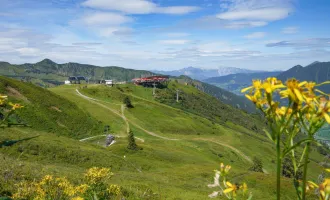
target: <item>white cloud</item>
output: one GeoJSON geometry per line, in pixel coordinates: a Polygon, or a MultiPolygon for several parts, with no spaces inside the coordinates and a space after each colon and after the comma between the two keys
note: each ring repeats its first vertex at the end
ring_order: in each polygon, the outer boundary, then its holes
{"type": "Polygon", "coordinates": [[[132,22],[133,20],[132,18],[118,13],[104,12],[95,12],[97,13],[88,14],[81,19],[85,24],[90,25],[96,26],[97,25],[117,25],[132,22]]]}
{"type": "Polygon", "coordinates": [[[266,25],[270,22],[283,19],[288,17],[293,10],[293,0],[228,0],[221,4],[222,12],[216,15],[218,19],[241,23],[252,22],[257,22],[261,25],[266,25]]]}
{"type": "Polygon", "coordinates": [[[282,29],[282,33],[287,34],[293,34],[297,33],[299,28],[297,27],[287,27],[282,29]]]}
{"type": "Polygon", "coordinates": [[[300,40],[282,41],[273,43],[269,43],[265,45],[268,47],[288,47],[300,49],[303,48],[307,49],[322,48],[329,48],[330,46],[330,38],[309,38],[300,40]]]}
{"type": "Polygon", "coordinates": [[[99,30],[99,34],[104,37],[116,36],[120,36],[131,35],[134,31],[135,30],[129,27],[109,27],[107,28],[103,28],[99,30]]]}
{"type": "Polygon", "coordinates": [[[177,6],[165,7],[161,7],[151,1],[145,0],[120,0],[122,1],[114,0],[88,0],[84,2],[83,1],[82,5],[93,8],[107,10],[112,10],[119,11],[131,14],[147,14],[154,13],[175,14],[185,14],[196,11],[200,8],[193,6],[177,6]]]}
{"type": "Polygon", "coordinates": [[[171,33],[167,33],[166,36],[171,37],[185,37],[191,35],[189,33],[179,32],[175,32],[171,33]]]}
{"type": "Polygon", "coordinates": [[[158,42],[162,44],[177,45],[181,45],[186,44],[190,42],[189,40],[161,40],[158,42]]]}
{"type": "Polygon", "coordinates": [[[255,32],[248,35],[245,35],[244,38],[251,39],[256,39],[265,37],[266,33],[264,32],[255,32]]]}
{"type": "Polygon", "coordinates": [[[257,20],[272,21],[279,20],[285,18],[289,15],[290,11],[288,8],[260,8],[262,9],[245,10],[235,11],[231,11],[223,13],[217,15],[218,18],[228,20],[257,20]]]}
{"type": "Polygon", "coordinates": [[[160,7],[155,10],[155,12],[157,12],[167,14],[186,14],[197,11],[198,10],[200,9],[198,7],[190,6],[173,6],[171,7],[160,7]]]}
{"type": "Polygon", "coordinates": [[[26,47],[22,48],[17,49],[17,52],[22,56],[37,56],[41,53],[39,49],[35,48],[31,48],[26,47]]]}

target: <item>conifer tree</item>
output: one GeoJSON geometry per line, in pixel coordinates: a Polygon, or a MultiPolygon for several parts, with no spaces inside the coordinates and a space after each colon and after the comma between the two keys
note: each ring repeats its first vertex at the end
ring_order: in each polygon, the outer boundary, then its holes
{"type": "Polygon", "coordinates": [[[135,107],[133,106],[129,97],[125,97],[124,100],[124,104],[125,104],[127,108],[131,108],[135,107]]]}
{"type": "Polygon", "coordinates": [[[135,141],[134,134],[130,129],[128,136],[128,144],[127,148],[131,150],[139,150],[139,149],[135,141]]]}

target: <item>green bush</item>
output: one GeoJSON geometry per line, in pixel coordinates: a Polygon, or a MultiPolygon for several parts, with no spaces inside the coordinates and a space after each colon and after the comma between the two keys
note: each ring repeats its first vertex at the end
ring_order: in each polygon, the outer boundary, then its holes
{"type": "Polygon", "coordinates": [[[125,104],[127,108],[134,108],[134,106],[133,106],[129,97],[125,97],[124,100],[124,104],[125,104]]]}
{"type": "Polygon", "coordinates": [[[249,170],[251,171],[258,172],[263,172],[263,166],[262,162],[259,158],[255,157],[253,159],[253,164],[250,168],[249,170]]]}

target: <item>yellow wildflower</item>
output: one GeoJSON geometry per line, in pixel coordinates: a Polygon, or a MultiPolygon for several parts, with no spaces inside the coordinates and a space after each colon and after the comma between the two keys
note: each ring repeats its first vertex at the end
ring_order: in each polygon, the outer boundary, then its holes
{"type": "Polygon", "coordinates": [[[261,89],[262,84],[261,80],[253,80],[252,82],[252,86],[242,89],[241,92],[244,93],[249,90],[253,90],[253,89],[257,91],[261,89]]]}
{"type": "Polygon", "coordinates": [[[236,196],[236,193],[239,188],[238,188],[236,184],[233,184],[227,181],[226,184],[227,190],[226,188],[223,192],[226,194],[227,193],[232,193],[233,196],[236,196]]]}
{"type": "Polygon", "coordinates": [[[220,165],[220,172],[221,176],[226,176],[229,172],[231,168],[231,166],[230,165],[226,165],[226,167],[222,162],[220,165]]]}
{"type": "Polygon", "coordinates": [[[87,184],[83,184],[78,186],[77,186],[75,190],[76,190],[77,193],[83,194],[88,190],[89,186],[87,184]]]}
{"type": "Polygon", "coordinates": [[[319,186],[315,183],[311,181],[308,181],[306,184],[306,192],[308,192],[318,187],[319,186]]]}
{"type": "Polygon", "coordinates": [[[46,177],[45,175],[43,179],[42,179],[40,183],[41,185],[45,185],[51,182],[52,180],[53,182],[53,176],[51,175],[46,175],[46,177]]]}
{"type": "Polygon", "coordinates": [[[316,84],[315,82],[307,82],[304,87],[306,88],[307,92],[305,92],[306,96],[313,97],[315,97],[316,96],[314,92],[316,84]]]}
{"type": "Polygon", "coordinates": [[[329,198],[330,192],[330,179],[325,179],[323,183],[319,185],[319,188],[320,196],[322,200],[326,200],[327,198],[328,196],[329,198]]]}
{"type": "Polygon", "coordinates": [[[70,200],[84,200],[84,198],[80,197],[75,197],[70,200]]]}
{"type": "Polygon", "coordinates": [[[268,78],[263,82],[262,87],[266,92],[267,93],[269,94],[273,92],[278,89],[283,88],[285,87],[280,80],[276,80],[278,79],[274,77],[269,77],[271,78],[268,78]]]}
{"type": "Polygon", "coordinates": [[[75,194],[75,189],[68,180],[64,177],[62,178],[56,178],[57,184],[57,186],[63,190],[66,195],[70,196],[74,196],[75,194]]]}
{"type": "Polygon", "coordinates": [[[7,100],[7,96],[1,95],[0,93],[0,107],[2,104],[3,106],[6,100],[7,100]]]}
{"type": "Polygon", "coordinates": [[[90,168],[86,173],[85,176],[89,183],[94,184],[95,184],[108,178],[113,175],[110,171],[110,169],[108,168],[104,168],[92,167],[94,168],[90,168]]]}
{"type": "Polygon", "coordinates": [[[299,83],[299,81],[295,79],[290,79],[286,82],[287,88],[287,90],[281,91],[280,94],[282,98],[288,98],[294,102],[297,103],[303,102],[304,101],[304,97],[302,93],[303,91],[302,85],[303,86],[307,83],[306,81],[299,83]]]}
{"type": "Polygon", "coordinates": [[[293,110],[290,108],[288,108],[284,106],[283,106],[280,108],[277,107],[275,111],[276,115],[281,118],[283,117],[287,117],[287,118],[292,114],[293,110]]]}
{"type": "Polygon", "coordinates": [[[107,190],[110,194],[117,195],[117,196],[121,194],[121,188],[117,185],[110,185],[107,189],[107,190]]]}
{"type": "Polygon", "coordinates": [[[31,199],[35,193],[35,189],[33,181],[32,183],[27,181],[23,181],[17,184],[16,183],[17,192],[13,194],[12,198],[15,199],[31,199]]]}
{"type": "Polygon", "coordinates": [[[324,97],[323,96],[320,100],[318,114],[319,116],[323,116],[327,122],[328,123],[330,124],[330,117],[328,113],[330,112],[330,104],[328,100],[324,97]]]}
{"type": "Polygon", "coordinates": [[[10,102],[9,105],[12,106],[12,110],[14,110],[19,109],[25,107],[19,104],[14,104],[10,102]]]}

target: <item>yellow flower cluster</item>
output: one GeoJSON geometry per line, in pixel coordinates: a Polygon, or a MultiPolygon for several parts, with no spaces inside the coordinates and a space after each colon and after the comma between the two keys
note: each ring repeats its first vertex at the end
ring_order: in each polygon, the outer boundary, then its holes
{"type": "Polygon", "coordinates": [[[109,168],[104,168],[94,167],[92,168],[91,168],[86,172],[85,177],[90,184],[95,184],[102,181],[107,179],[111,177],[113,174],[111,173],[109,168]]]}
{"type": "Polygon", "coordinates": [[[243,199],[251,199],[252,197],[252,193],[248,194],[248,188],[246,183],[240,184],[242,185],[236,184],[232,184],[231,182],[227,181],[227,175],[228,175],[231,168],[231,166],[229,165],[224,165],[222,162],[220,165],[220,170],[216,170],[215,173],[214,182],[213,184],[209,184],[208,187],[212,188],[216,187],[220,188],[220,191],[214,191],[211,195],[210,193],[209,197],[214,198],[220,195],[224,194],[224,195],[227,199],[236,200],[238,195],[238,191],[242,191],[243,192],[239,192],[239,196],[243,199]]]}
{"type": "Polygon", "coordinates": [[[227,175],[228,175],[229,171],[230,171],[231,167],[230,165],[226,165],[226,167],[222,162],[220,165],[220,175],[224,177],[227,175]]]}
{"type": "Polygon", "coordinates": [[[89,188],[90,186],[86,184],[82,184],[82,185],[77,186],[75,189],[77,193],[82,194],[86,193],[86,192],[89,188]]]}
{"type": "Polygon", "coordinates": [[[306,192],[310,192],[315,189],[318,189],[319,199],[322,200],[329,200],[330,198],[330,179],[328,178],[326,178],[322,183],[318,185],[315,183],[311,181],[308,181],[306,185],[306,192]]]}
{"type": "Polygon", "coordinates": [[[291,113],[298,113],[298,111],[304,115],[308,119],[312,119],[315,121],[320,120],[321,118],[325,119],[330,124],[330,119],[329,115],[330,109],[330,105],[329,101],[323,95],[329,96],[323,92],[315,88],[328,82],[317,84],[313,82],[306,82],[308,81],[300,82],[295,79],[289,79],[285,85],[279,80],[275,77],[271,77],[263,81],[259,80],[253,80],[252,86],[246,88],[240,91],[244,93],[249,92],[245,96],[254,103],[256,104],[257,108],[261,109],[264,113],[268,113],[271,108],[276,114],[276,119],[281,120],[285,117],[289,117],[291,113]],[[291,106],[287,107],[283,106],[279,107],[279,102],[273,102],[273,96],[276,91],[282,99],[288,99],[291,106]]]}
{"type": "Polygon", "coordinates": [[[107,189],[107,190],[109,193],[117,196],[121,194],[122,193],[121,190],[120,186],[116,185],[110,185],[107,189]]]}
{"type": "MultiPolygon", "coordinates": [[[[8,96],[7,96],[0,94],[0,106],[4,106],[6,103],[8,99],[8,96]]],[[[13,110],[19,109],[25,107],[21,105],[16,103],[15,104],[10,102],[7,104],[12,107],[12,111],[13,110]]]]}
{"type": "Polygon", "coordinates": [[[36,192],[36,189],[35,184],[33,181],[32,183],[27,181],[23,181],[18,184],[16,184],[17,191],[16,192],[12,197],[14,199],[31,199],[36,192]]]}
{"type": "Polygon", "coordinates": [[[227,181],[225,185],[226,187],[226,188],[223,192],[226,194],[231,193],[231,195],[235,198],[237,196],[237,192],[238,190],[242,190],[243,192],[243,196],[247,195],[248,188],[246,183],[244,183],[241,185],[233,184],[227,181]]]}
{"type": "MultiPolygon", "coordinates": [[[[95,191],[92,190],[96,188],[99,189],[100,184],[105,184],[105,180],[109,178],[112,174],[109,168],[101,168],[93,167],[88,170],[85,174],[86,179],[88,180],[88,184],[84,183],[80,185],[76,186],[70,183],[68,179],[64,177],[54,177],[51,175],[46,175],[38,182],[32,181],[34,182],[23,181],[16,185],[17,191],[12,197],[14,199],[30,199],[39,200],[52,199],[75,200],[83,200],[85,196],[96,195],[95,191]]],[[[104,185],[104,188],[107,188],[105,193],[102,190],[99,194],[105,195],[104,197],[99,196],[106,199],[110,196],[116,196],[121,195],[121,188],[117,185],[104,185]]]]}
{"type": "MultiPolygon", "coordinates": [[[[253,102],[260,111],[264,114],[268,121],[269,129],[264,129],[267,136],[273,141],[276,146],[277,168],[277,199],[280,199],[281,181],[281,166],[283,159],[289,155],[293,165],[295,175],[297,175],[299,168],[302,167],[303,171],[303,175],[302,186],[303,190],[299,188],[299,184],[294,184],[297,191],[303,191],[297,193],[299,199],[306,200],[306,192],[318,186],[306,180],[308,169],[309,155],[311,143],[317,143],[314,137],[317,132],[323,127],[325,123],[330,123],[330,106],[329,95],[316,88],[322,85],[330,83],[330,81],[319,84],[312,82],[303,81],[301,82],[294,78],[287,80],[285,84],[273,76],[263,81],[259,80],[253,80],[252,86],[242,89],[242,93],[247,93],[246,97],[253,102]],[[297,158],[295,151],[297,147],[300,147],[304,145],[303,153],[297,158]],[[300,134],[305,134],[307,137],[303,139],[296,137],[300,134]],[[280,102],[279,98],[283,99],[280,102]],[[286,105],[280,105],[284,103],[286,105]]],[[[321,199],[330,199],[330,179],[327,179],[319,188],[321,199]]],[[[237,189],[235,185],[227,184],[229,191],[233,192],[237,189]]]]}
{"type": "Polygon", "coordinates": [[[7,96],[1,95],[0,93],[0,106],[5,104],[6,100],[7,100],[7,96]]]}

